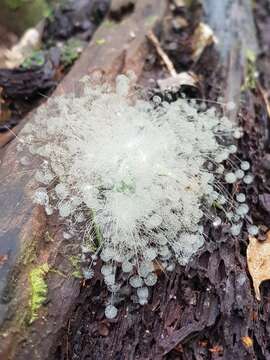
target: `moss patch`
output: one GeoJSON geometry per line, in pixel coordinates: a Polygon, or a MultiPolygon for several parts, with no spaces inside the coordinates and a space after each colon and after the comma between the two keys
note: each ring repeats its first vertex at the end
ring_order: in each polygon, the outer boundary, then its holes
{"type": "Polygon", "coordinates": [[[106,43],[106,39],[102,38],[98,39],[96,41],[97,46],[98,45],[102,45],[106,43]]]}
{"type": "Polygon", "coordinates": [[[43,305],[47,298],[48,288],[45,278],[46,275],[49,271],[49,267],[47,263],[44,263],[44,264],[35,268],[31,270],[30,275],[31,294],[30,303],[31,314],[30,319],[30,323],[37,319],[38,315],[38,311],[41,306],[43,305]]]}
{"type": "Polygon", "coordinates": [[[43,65],[45,62],[45,56],[43,52],[41,51],[33,51],[33,52],[30,56],[25,59],[21,66],[25,69],[30,69],[34,67],[38,67],[43,65]]]}
{"type": "Polygon", "coordinates": [[[244,83],[242,86],[242,91],[250,90],[254,90],[256,88],[257,78],[257,74],[258,74],[256,66],[256,54],[251,50],[247,50],[246,53],[246,61],[245,72],[244,83]]]}
{"type": "Polygon", "coordinates": [[[74,38],[70,38],[64,45],[61,54],[61,59],[62,63],[64,66],[68,66],[72,65],[82,52],[83,48],[84,47],[83,42],[78,39],[74,38]]]}
{"type": "Polygon", "coordinates": [[[81,270],[81,261],[79,256],[70,256],[69,259],[70,262],[73,267],[73,271],[72,271],[71,275],[77,278],[82,278],[83,276],[81,270]]]}
{"type": "Polygon", "coordinates": [[[30,242],[26,242],[22,250],[19,262],[25,266],[26,266],[31,263],[36,259],[36,244],[35,239],[32,239],[30,242]]]}

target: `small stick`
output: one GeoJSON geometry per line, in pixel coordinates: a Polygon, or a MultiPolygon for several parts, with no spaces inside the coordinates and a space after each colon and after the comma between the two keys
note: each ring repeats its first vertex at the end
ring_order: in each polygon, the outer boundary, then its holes
{"type": "Polygon", "coordinates": [[[177,76],[177,73],[174,66],[172,62],[169,58],[168,56],[161,47],[161,46],[158,39],[155,35],[152,30],[150,30],[147,35],[147,36],[154,46],[158,54],[164,63],[171,76],[173,77],[177,76]]]}
{"type": "Polygon", "coordinates": [[[267,112],[270,119],[270,103],[268,99],[268,96],[266,92],[263,88],[259,82],[258,83],[258,88],[261,94],[266,107],[267,112]]]}

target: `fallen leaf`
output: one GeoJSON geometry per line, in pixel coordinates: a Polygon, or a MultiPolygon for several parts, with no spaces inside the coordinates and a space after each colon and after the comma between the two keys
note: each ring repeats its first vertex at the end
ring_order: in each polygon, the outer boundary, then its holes
{"type": "Polygon", "coordinates": [[[181,88],[180,87],[184,85],[198,88],[199,81],[197,76],[193,72],[189,71],[191,72],[182,72],[173,76],[163,79],[159,79],[157,82],[159,86],[162,91],[168,90],[177,91],[181,88]]]}
{"type": "Polygon", "coordinates": [[[183,353],[183,346],[180,344],[179,344],[173,349],[175,352],[182,353],[183,353]]]}
{"type": "Polygon", "coordinates": [[[253,342],[252,338],[249,337],[249,336],[245,336],[241,338],[241,339],[243,343],[246,348],[249,348],[253,346],[253,342]]]}
{"type": "Polygon", "coordinates": [[[0,267],[4,265],[4,264],[8,259],[8,255],[4,254],[5,255],[0,255],[0,267]]]}
{"type": "Polygon", "coordinates": [[[178,8],[185,7],[186,6],[185,1],[186,0],[174,0],[173,2],[175,6],[180,7],[178,8]]]}
{"type": "Polygon", "coordinates": [[[254,237],[249,237],[249,244],[247,248],[247,259],[248,269],[253,281],[254,290],[257,300],[261,300],[259,287],[262,282],[270,279],[270,231],[268,231],[266,235],[266,241],[260,241],[254,237]]]}
{"type": "Polygon", "coordinates": [[[218,354],[223,352],[223,347],[219,345],[214,345],[213,347],[208,350],[212,353],[218,353],[218,354]]]}
{"type": "Polygon", "coordinates": [[[202,340],[204,341],[200,341],[198,342],[199,346],[206,348],[208,345],[208,341],[206,340],[202,340]]]}
{"type": "Polygon", "coordinates": [[[99,39],[97,39],[96,42],[97,45],[102,45],[106,43],[106,40],[103,38],[99,39]]]}
{"type": "Polygon", "coordinates": [[[109,335],[109,329],[106,325],[105,323],[101,322],[98,326],[98,331],[101,336],[106,337],[109,335]]]}
{"type": "Polygon", "coordinates": [[[11,49],[6,51],[5,54],[7,60],[6,61],[6,67],[12,69],[22,64],[24,60],[32,54],[32,52],[40,47],[41,36],[41,32],[38,30],[34,28],[30,28],[24,33],[18,43],[11,48],[11,49]]]}
{"type": "Polygon", "coordinates": [[[206,24],[201,22],[197,27],[193,35],[192,43],[192,47],[193,51],[192,58],[195,62],[198,61],[204,50],[207,46],[215,42],[216,42],[216,40],[212,29],[206,24]]]}

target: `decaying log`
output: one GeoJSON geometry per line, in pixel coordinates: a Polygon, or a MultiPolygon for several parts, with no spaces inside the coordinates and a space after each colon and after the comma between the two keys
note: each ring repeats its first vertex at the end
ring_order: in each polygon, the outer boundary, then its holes
{"type": "MultiPolygon", "coordinates": [[[[0,199],[3,210],[0,216],[0,254],[1,330],[0,359],[89,359],[171,359],[196,360],[221,358],[227,360],[237,359],[241,360],[266,359],[270,358],[268,342],[269,336],[269,300],[265,297],[261,306],[257,303],[247,271],[244,240],[234,239],[217,230],[208,233],[208,238],[204,248],[186,269],[178,267],[169,277],[162,273],[148,305],[141,307],[129,302],[122,304],[117,321],[103,320],[104,300],[107,294],[102,283],[95,278],[85,287],[81,287],[80,281],[70,275],[75,271],[70,260],[79,245],[78,238],[69,242],[62,239],[62,229],[58,219],[46,218],[41,208],[33,206],[31,198],[35,185],[31,173],[25,173],[16,156],[16,140],[8,146],[1,166],[0,185],[0,199]],[[29,275],[32,269],[47,263],[51,266],[46,278],[49,291],[46,304],[39,309],[38,318],[29,326],[29,275]]],[[[74,90],[74,84],[81,76],[98,72],[108,79],[113,79],[117,73],[132,69],[137,76],[141,74],[147,49],[145,35],[164,15],[166,1],[156,0],[138,0],[135,10],[120,23],[114,24],[106,22],[100,28],[80,59],[58,88],[56,94],[74,90]]],[[[245,75],[246,51],[250,50],[256,53],[258,48],[251,10],[251,1],[231,0],[204,0],[203,4],[206,11],[205,21],[212,27],[219,42],[218,48],[219,56],[218,62],[214,62],[214,49],[210,49],[206,64],[202,58],[198,66],[204,65],[205,81],[220,85],[220,91],[226,101],[232,101],[237,105],[229,114],[232,121],[236,121],[236,115],[240,107],[240,94],[245,75]]],[[[253,104],[249,103],[247,119],[253,123],[255,118],[253,104]]],[[[35,169],[37,160],[33,160],[31,167],[35,169]]],[[[244,141],[242,147],[247,148],[244,141]]]]}
{"type": "MultiPolygon", "coordinates": [[[[177,268],[175,272],[168,276],[160,274],[159,282],[153,291],[151,302],[143,307],[128,302],[122,305],[119,316],[115,322],[102,320],[102,313],[104,294],[104,287],[98,282],[91,284],[81,292],[77,307],[66,329],[67,338],[63,341],[61,349],[54,357],[60,356],[65,359],[76,358],[85,359],[161,359],[196,360],[221,358],[226,360],[239,359],[249,360],[270,358],[268,342],[269,331],[264,324],[269,324],[267,312],[270,301],[266,298],[263,305],[265,310],[257,303],[247,270],[245,254],[246,240],[232,238],[221,230],[211,231],[206,230],[208,237],[204,248],[187,268],[177,268]]],[[[212,82],[213,89],[219,85],[218,92],[227,101],[233,101],[236,107],[228,113],[232,121],[236,121],[236,115],[241,109],[240,97],[245,76],[246,58],[246,50],[256,52],[258,48],[253,19],[251,1],[232,0],[216,1],[204,0],[203,4],[206,10],[206,21],[213,27],[219,40],[219,61],[215,62],[214,49],[208,54],[207,63],[201,62],[205,67],[202,72],[206,74],[204,80],[212,82]]],[[[251,112],[244,123],[256,121],[252,102],[247,110],[251,112]]],[[[240,146],[247,148],[244,140],[240,146]]],[[[246,95],[250,97],[250,92],[246,90],[246,95]]],[[[182,1],[173,1],[182,5],[182,1]]]]}
{"type": "MultiPolygon", "coordinates": [[[[72,257],[78,253],[79,239],[63,240],[63,226],[56,217],[48,219],[45,215],[42,208],[33,204],[32,200],[33,192],[37,185],[32,177],[39,161],[33,158],[30,167],[22,167],[16,148],[20,140],[16,139],[6,148],[1,164],[0,175],[0,202],[1,206],[0,223],[0,322],[1,329],[0,338],[0,359],[34,359],[51,359],[60,341],[61,331],[66,324],[71,309],[80,291],[80,281],[72,275],[76,271],[72,257]],[[46,304],[40,308],[34,318],[29,305],[32,290],[29,278],[34,270],[44,271],[48,288],[48,292],[46,304]]],[[[119,73],[123,73],[131,69],[138,77],[142,70],[147,52],[147,32],[155,27],[163,18],[166,7],[166,0],[138,0],[132,14],[119,23],[105,22],[96,33],[81,57],[57,89],[54,95],[75,89],[74,85],[82,76],[91,74],[96,71],[102,74],[107,81],[112,80],[119,73]]],[[[31,113],[26,121],[31,122],[31,113]]]]}
{"type": "Polygon", "coordinates": [[[214,32],[218,42],[217,46],[221,57],[220,59],[226,67],[226,76],[224,80],[224,95],[225,101],[236,103],[236,108],[230,113],[230,117],[234,122],[237,116],[237,112],[240,105],[240,101],[241,87],[243,80],[245,66],[248,52],[252,52],[256,56],[258,53],[258,44],[254,20],[252,10],[252,0],[240,1],[226,0],[218,2],[214,0],[203,0],[203,4],[208,22],[214,32]]]}

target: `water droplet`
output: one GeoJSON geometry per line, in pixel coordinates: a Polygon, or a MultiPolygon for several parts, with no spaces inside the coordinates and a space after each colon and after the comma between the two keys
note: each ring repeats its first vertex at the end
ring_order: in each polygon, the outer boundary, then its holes
{"type": "Polygon", "coordinates": [[[244,193],[240,193],[236,195],[236,198],[237,202],[244,203],[246,199],[246,197],[244,193]]]}
{"type": "Polygon", "coordinates": [[[235,176],[236,174],[237,179],[242,179],[245,175],[243,170],[239,169],[235,171],[235,176]]]}
{"type": "Polygon", "coordinates": [[[253,225],[249,225],[247,228],[249,235],[254,236],[256,236],[258,234],[259,230],[259,228],[257,226],[253,225]]]}
{"type": "Polygon", "coordinates": [[[250,168],[250,163],[247,161],[242,161],[240,165],[241,169],[245,171],[249,170],[250,168]]]}
{"type": "Polygon", "coordinates": [[[220,217],[216,217],[213,221],[213,226],[215,227],[219,227],[221,225],[222,221],[220,217]]]}
{"type": "Polygon", "coordinates": [[[154,273],[150,273],[145,279],[145,284],[148,286],[154,286],[156,284],[157,280],[157,275],[154,273]]]}
{"type": "Polygon", "coordinates": [[[231,226],[231,234],[234,236],[238,236],[240,234],[242,226],[242,224],[235,224],[231,226]]]}
{"type": "Polygon", "coordinates": [[[237,179],[235,174],[231,172],[229,174],[228,172],[225,176],[225,180],[228,184],[232,184],[232,183],[236,182],[237,179]]]}
{"type": "Polygon", "coordinates": [[[115,306],[111,305],[107,305],[109,306],[106,306],[105,311],[105,315],[107,319],[113,319],[117,316],[118,310],[115,306]]]}
{"type": "Polygon", "coordinates": [[[143,286],[143,281],[141,277],[137,275],[133,275],[135,276],[132,276],[129,280],[130,285],[135,288],[138,288],[143,286]]]}

